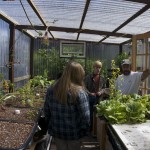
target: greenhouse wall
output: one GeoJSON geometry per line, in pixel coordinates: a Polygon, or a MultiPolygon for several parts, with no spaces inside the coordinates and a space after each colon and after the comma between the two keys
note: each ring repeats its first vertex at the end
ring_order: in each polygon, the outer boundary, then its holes
{"type": "Polygon", "coordinates": [[[60,69],[60,61],[62,61],[63,60],[59,58],[59,56],[60,42],[57,40],[52,40],[54,41],[49,40],[48,43],[44,44],[42,39],[35,39],[34,41],[34,45],[33,62],[33,76],[42,75],[44,75],[45,70],[48,73],[49,79],[53,79],[58,73],[62,71],[62,69],[60,69]]]}
{"type": "MultiPolygon", "coordinates": [[[[43,75],[45,70],[48,72],[48,75],[50,79],[54,79],[60,71],[61,72],[62,72],[65,65],[71,58],[61,58],[59,57],[60,47],[60,40],[50,40],[45,43],[41,38],[40,40],[39,38],[34,40],[34,56],[33,60],[34,64],[33,66],[34,70],[34,74],[33,76],[39,75],[43,75]]],[[[82,58],[78,59],[76,57],[76,61],[80,62],[85,68],[85,70],[88,70],[87,72],[89,72],[89,66],[95,60],[100,60],[103,62],[104,66],[106,69],[110,69],[111,67],[111,60],[115,58],[119,53],[119,46],[117,45],[103,44],[99,44],[91,42],[86,42],[86,58],[82,58]]]]}
{"type": "MultiPolygon", "coordinates": [[[[31,38],[20,31],[15,29],[14,51],[14,76],[15,88],[18,88],[24,85],[30,78],[30,67],[33,67],[33,76],[39,75],[43,75],[47,72],[49,79],[53,79],[56,78],[57,74],[63,71],[64,67],[68,61],[73,58],[61,58],[59,57],[60,47],[60,40],[53,40],[43,41],[43,39],[38,38],[34,40],[34,45],[32,50],[31,47],[31,38]],[[33,51],[33,60],[30,60],[30,51],[33,51]],[[30,61],[33,61],[33,66],[30,66],[30,61]]],[[[85,68],[86,72],[91,71],[88,67],[89,67],[89,62],[100,59],[104,64],[104,68],[109,69],[110,69],[111,64],[111,60],[115,58],[119,53],[119,46],[117,45],[103,44],[99,44],[91,42],[86,42],[86,56],[85,58],[77,59],[77,61],[81,63],[85,68]]],[[[0,73],[4,75],[5,79],[9,80],[9,52],[11,48],[9,48],[9,42],[10,33],[9,24],[2,20],[0,20],[0,34],[2,35],[0,41],[0,73]]]]}
{"type": "Polygon", "coordinates": [[[0,43],[0,74],[2,74],[5,78],[7,81],[9,78],[9,66],[8,68],[6,64],[10,63],[9,62],[9,39],[10,35],[9,24],[4,21],[1,18],[0,20],[0,36],[1,34],[0,43]]]}
{"type": "Polygon", "coordinates": [[[115,58],[119,53],[119,46],[117,45],[103,44],[99,44],[90,42],[85,45],[87,45],[86,50],[86,55],[87,59],[92,59],[97,60],[97,59],[102,61],[105,68],[106,67],[107,69],[111,69],[111,60],[115,59],[115,58]]]}
{"type": "Polygon", "coordinates": [[[29,80],[30,76],[30,48],[31,38],[26,35],[23,33],[17,30],[15,30],[15,47],[14,64],[14,73],[15,83],[16,87],[20,87],[22,86],[29,80]]]}
{"type": "Polygon", "coordinates": [[[13,48],[14,50],[14,76],[15,88],[17,88],[23,86],[27,81],[30,77],[30,46],[31,38],[24,34],[24,33],[17,30],[15,30],[15,34],[14,47],[9,47],[10,45],[10,29],[9,24],[4,21],[1,18],[0,21],[0,33],[1,37],[0,42],[0,73],[3,78],[1,76],[0,81],[0,83],[3,79],[8,80],[9,80],[9,71],[12,62],[9,62],[9,58],[10,52],[13,48]]]}

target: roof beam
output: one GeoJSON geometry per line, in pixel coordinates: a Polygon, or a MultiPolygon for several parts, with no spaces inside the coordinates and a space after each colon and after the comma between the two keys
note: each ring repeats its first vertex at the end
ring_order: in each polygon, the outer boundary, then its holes
{"type": "Polygon", "coordinates": [[[150,5],[147,5],[144,7],[139,11],[127,20],[117,28],[112,32],[116,32],[122,28],[130,22],[140,15],[146,11],[150,8],[150,5]]]}
{"type": "MultiPolygon", "coordinates": [[[[150,8],[150,4],[149,4],[145,6],[140,10],[128,19],[118,27],[113,31],[111,32],[114,33],[115,33],[126,25],[140,15],[146,11],[150,8]]],[[[97,43],[100,43],[105,40],[105,39],[109,37],[110,36],[107,36],[105,37],[101,40],[97,43]]]]}
{"type": "Polygon", "coordinates": [[[18,24],[12,20],[11,20],[10,16],[9,18],[4,14],[0,13],[0,18],[6,22],[10,24],[15,24],[13,25],[18,24]]]}
{"type": "Polygon", "coordinates": [[[33,29],[40,30],[46,30],[47,27],[45,26],[41,26],[35,25],[31,26],[33,25],[16,25],[17,30],[18,29],[22,29],[35,30],[33,29]]]}
{"type": "MultiPolygon", "coordinates": [[[[33,3],[32,0],[27,0],[27,1],[33,10],[41,21],[46,28],[47,26],[43,18],[42,17],[33,3]]],[[[49,32],[53,39],[54,39],[54,37],[50,31],[49,32]]]]}
{"type": "Polygon", "coordinates": [[[148,0],[124,0],[126,1],[135,2],[139,3],[150,4],[150,1],[148,0]]]}
{"type": "MultiPolygon", "coordinates": [[[[104,42],[100,44],[106,44],[109,45],[107,44],[112,45],[120,45],[120,43],[114,43],[104,42]]],[[[73,41],[73,42],[77,40],[69,39],[65,39],[66,42],[67,41],[73,41]]],[[[57,38],[55,40],[65,40],[63,38],[57,38]]],[[[83,42],[87,42],[87,43],[91,41],[81,40],[83,42]]],[[[91,42],[97,44],[97,42],[93,41],[91,42]]],[[[38,37],[39,39],[41,38],[39,37],[38,37]]]]}
{"type": "MultiPolygon", "coordinates": [[[[119,33],[115,33],[104,31],[95,30],[83,29],[84,30],[80,30],[80,33],[90,34],[103,35],[113,36],[120,37],[128,38],[132,38],[132,35],[130,34],[119,33]]],[[[56,31],[65,32],[74,33],[78,33],[79,31],[79,29],[77,28],[70,28],[58,27],[52,26],[47,30],[56,31]]],[[[15,25],[16,29],[21,29],[19,30],[24,29],[33,30],[33,27],[28,25],[16,25],[16,27],[15,25]]],[[[47,28],[43,26],[34,26],[34,29],[39,30],[44,30],[47,28]]]]}
{"type": "MultiPolygon", "coordinates": [[[[85,19],[85,17],[87,13],[88,8],[91,0],[87,0],[86,3],[83,14],[80,25],[79,30],[80,31],[82,29],[83,23],[85,19]]],[[[80,33],[78,33],[77,37],[77,41],[78,40],[80,33]]]]}

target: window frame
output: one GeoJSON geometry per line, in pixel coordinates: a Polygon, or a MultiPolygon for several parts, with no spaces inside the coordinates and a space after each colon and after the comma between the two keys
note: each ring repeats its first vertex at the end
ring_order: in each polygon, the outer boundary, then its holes
{"type": "Polygon", "coordinates": [[[79,58],[86,58],[86,43],[85,42],[81,42],[67,41],[61,41],[60,44],[60,57],[65,58],[63,57],[68,58],[74,57],[79,58]],[[72,52],[74,51],[70,52],[64,52],[63,49],[64,48],[63,44],[65,45],[69,44],[67,45],[73,45],[73,46],[81,44],[83,45],[83,51],[79,52],[72,52]]]}

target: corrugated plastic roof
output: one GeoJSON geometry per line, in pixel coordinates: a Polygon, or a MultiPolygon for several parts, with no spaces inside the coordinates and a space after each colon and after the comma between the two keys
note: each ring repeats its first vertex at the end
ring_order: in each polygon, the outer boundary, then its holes
{"type": "Polygon", "coordinates": [[[45,34],[44,33],[47,27],[49,31],[49,38],[59,39],[63,39],[85,41],[102,42],[119,44],[123,42],[127,41],[131,39],[133,35],[145,33],[150,31],[150,0],[0,0],[0,18],[7,20],[15,24],[16,29],[27,29],[34,38],[39,36],[38,32],[45,34]]]}

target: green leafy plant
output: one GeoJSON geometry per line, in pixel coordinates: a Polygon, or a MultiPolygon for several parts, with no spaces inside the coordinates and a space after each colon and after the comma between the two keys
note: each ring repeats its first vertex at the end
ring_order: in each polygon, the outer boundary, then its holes
{"type": "Polygon", "coordinates": [[[46,71],[42,77],[42,75],[38,75],[36,76],[32,79],[30,79],[30,83],[32,87],[41,86],[41,87],[45,87],[49,85],[50,85],[50,81],[48,81],[47,75],[46,71]]]}
{"type": "Polygon", "coordinates": [[[127,59],[129,58],[128,54],[126,52],[122,52],[122,53],[117,55],[114,60],[117,66],[120,66],[122,61],[122,60],[127,59]]]}
{"type": "Polygon", "coordinates": [[[134,123],[138,123],[145,122],[147,118],[148,120],[150,117],[150,95],[145,95],[141,96],[136,94],[130,95],[125,95],[120,93],[122,92],[115,90],[115,82],[117,77],[119,73],[119,68],[116,68],[115,62],[113,59],[112,61],[111,67],[112,71],[112,77],[113,78],[109,79],[110,85],[110,96],[108,100],[100,101],[100,103],[96,105],[97,113],[97,115],[104,118],[109,122],[112,124],[117,124],[128,123],[132,124],[134,123]]]}
{"type": "Polygon", "coordinates": [[[0,75],[0,82],[4,77],[4,76],[1,72],[0,75]]]}
{"type": "Polygon", "coordinates": [[[65,67],[67,62],[68,62],[68,59],[63,58],[59,58],[59,49],[57,49],[53,47],[49,47],[45,48],[41,48],[38,50],[34,52],[34,72],[35,76],[43,76],[43,74],[44,70],[48,70],[48,80],[52,80],[56,78],[56,77],[59,72],[63,72],[64,68],[65,67]]]}
{"type": "Polygon", "coordinates": [[[6,101],[12,98],[15,98],[15,95],[12,93],[8,93],[6,94],[2,96],[1,95],[0,101],[0,105],[3,105],[5,101],[6,101]]]}
{"type": "Polygon", "coordinates": [[[149,99],[146,97],[149,97],[150,95],[143,96],[137,95],[126,95],[118,94],[117,96],[110,99],[111,100],[106,100],[102,101],[96,106],[97,110],[97,114],[98,116],[102,116],[107,119],[106,120],[112,124],[116,124],[129,123],[129,124],[145,122],[148,119],[150,119],[148,114],[149,110],[149,99]]]}
{"type": "Polygon", "coordinates": [[[26,82],[28,83],[26,84],[21,88],[19,88],[16,92],[18,96],[19,94],[19,100],[21,101],[22,105],[25,105],[23,106],[28,105],[28,100],[33,101],[35,97],[34,88],[31,87],[31,83],[30,82],[26,82]]]}
{"type": "Polygon", "coordinates": [[[112,76],[109,80],[110,92],[110,99],[114,97],[118,94],[119,91],[116,91],[115,86],[116,79],[120,73],[120,69],[116,67],[115,61],[113,60],[112,59],[111,64],[112,76]]]}

